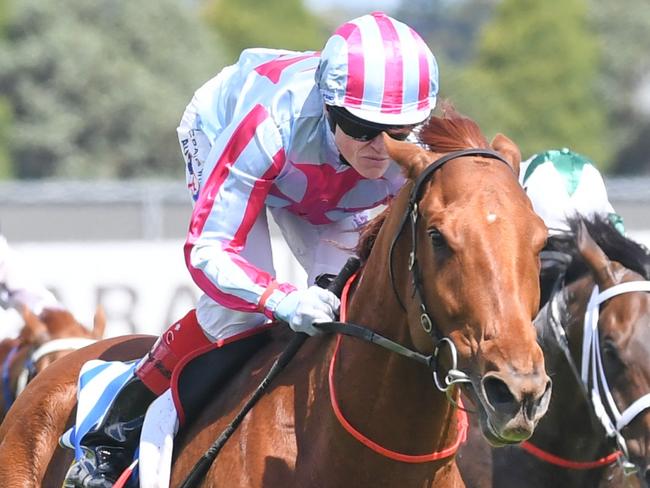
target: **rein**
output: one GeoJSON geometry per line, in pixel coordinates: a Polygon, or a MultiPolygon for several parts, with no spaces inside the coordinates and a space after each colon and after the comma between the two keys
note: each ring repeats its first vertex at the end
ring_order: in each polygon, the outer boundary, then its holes
{"type": "MultiPolygon", "coordinates": [[[[452,387],[461,382],[470,382],[469,375],[457,369],[456,359],[457,353],[451,340],[441,336],[434,327],[424,303],[419,268],[416,258],[416,232],[419,213],[418,204],[424,190],[424,186],[432,176],[435,171],[451,160],[466,156],[480,156],[500,161],[512,170],[510,164],[497,152],[487,149],[468,149],[449,153],[429,165],[418,177],[411,191],[407,210],[389,249],[389,274],[393,290],[401,307],[405,308],[395,288],[392,257],[395,246],[407,222],[411,217],[412,239],[412,248],[409,261],[409,268],[412,272],[415,291],[421,304],[421,324],[434,340],[434,353],[430,357],[411,350],[362,326],[341,322],[312,324],[323,331],[356,337],[432,367],[434,381],[437,387],[446,394],[452,405],[457,406],[451,398],[452,387]],[[452,366],[447,372],[442,385],[438,377],[436,365],[438,353],[443,345],[447,345],[451,350],[452,366]]],[[[275,378],[292,359],[308,337],[305,333],[295,333],[291,341],[278,357],[261,383],[231,422],[194,466],[179,488],[188,488],[197,486],[205,476],[220,451],[247,414],[259,400],[275,378]]],[[[359,260],[351,257],[328,288],[337,295],[341,295],[343,289],[359,267],[359,260]]],[[[459,425],[459,440],[467,436],[467,417],[460,414],[459,425]]],[[[451,456],[457,447],[452,446],[453,452],[441,457],[451,456]]]]}
{"type": "MultiPolygon", "coordinates": [[[[293,358],[309,337],[306,333],[294,333],[291,340],[274,362],[262,381],[230,423],[196,463],[179,488],[190,488],[198,486],[207,473],[222,448],[244,419],[247,414],[255,405],[270,386],[273,381],[293,358]]],[[[326,288],[339,297],[348,280],[359,268],[360,262],[356,257],[350,257],[340,272],[326,288]]]]}
{"type": "Polygon", "coordinates": [[[568,460],[543,450],[527,441],[525,441],[520,445],[523,450],[548,463],[568,469],[579,470],[587,470],[607,466],[615,462],[623,455],[622,451],[617,451],[594,461],[584,461],[584,462],[568,460]]]}
{"type": "Polygon", "coordinates": [[[547,307],[551,308],[550,319],[555,338],[562,350],[587,399],[592,407],[592,411],[604,429],[608,437],[614,438],[620,449],[609,455],[594,461],[583,462],[571,461],[544,451],[527,441],[520,445],[523,449],[542,460],[565,468],[580,470],[602,467],[617,461],[621,462],[626,476],[636,471],[636,467],[629,462],[627,444],[620,431],[642,412],[650,408],[650,392],[636,400],[621,413],[615,403],[605,375],[600,349],[598,326],[600,307],[602,303],[618,295],[633,292],[650,292],[650,281],[633,281],[619,284],[600,292],[596,284],[593,289],[585,312],[582,351],[581,373],[579,373],[570,353],[564,329],[559,318],[558,305],[555,293],[547,307]],[[605,397],[610,414],[603,403],[605,397]]]}
{"type": "MultiPolygon", "coordinates": [[[[371,343],[380,345],[388,350],[430,366],[433,362],[434,356],[424,356],[373,332],[369,329],[346,323],[347,305],[349,289],[359,273],[356,273],[350,277],[343,290],[341,298],[341,322],[333,323],[341,328],[330,363],[328,379],[331,404],[334,413],[341,426],[351,435],[362,444],[377,453],[392,460],[408,463],[423,463],[435,461],[449,457],[455,454],[462,443],[466,442],[468,427],[467,413],[461,408],[458,412],[457,426],[458,434],[453,444],[442,450],[423,455],[410,455],[391,450],[382,446],[369,438],[356,429],[344,416],[337,399],[334,383],[334,376],[337,358],[342,338],[342,335],[349,335],[366,340],[371,343]],[[350,334],[344,328],[352,328],[356,331],[350,334]],[[363,336],[357,333],[360,330],[364,332],[363,336]],[[370,333],[368,340],[363,337],[370,333]]],[[[321,329],[329,328],[327,324],[314,324],[321,329]]]]}

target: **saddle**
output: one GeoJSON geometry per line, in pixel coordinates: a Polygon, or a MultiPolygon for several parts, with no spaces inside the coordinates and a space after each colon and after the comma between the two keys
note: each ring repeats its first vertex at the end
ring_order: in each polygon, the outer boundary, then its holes
{"type": "MultiPolygon", "coordinates": [[[[191,424],[191,419],[197,418],[204,404],[216,395],[256,352],[265,346],[270,340],[270,331],[264,329],[254,334],[225,344],[215,344],[212,349],[199,351],[195,356],[186,357],[178,364],[172,375],[171,388],[154,401],[147,409],[136,460],[118,480],[115,487],[137,486],[136,476],[140,476],[140,486],[154,488],[168,487],[174,438],[181,424],[183,429],[191,424]]],[[[112,399],[134,375],[136,362],[130,362],[91,360],[83,366],[79,376],[77,413],[74,426],[61,436],[60,444],[73,449],[80,455],[80,441],[92,426],[101,423],[109,408],[112,399]]]]}
{"type": "Polygon", "coordinates": [[[214,348],[195,356],[182,361],[172,375],[171,390],[177,412],[181,419],[191,419],[196,417],[205,403],[211,398],[218,394],[219,390],[232,378],[255,353],[267,344],[270,340],[269,333],[266,329],[261,332],[214,348]]]}

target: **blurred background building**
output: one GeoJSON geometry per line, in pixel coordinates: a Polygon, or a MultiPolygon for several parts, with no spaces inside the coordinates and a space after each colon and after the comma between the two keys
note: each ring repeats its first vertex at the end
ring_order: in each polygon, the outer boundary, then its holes
{"type": "MultiPolygon", "coordinates": [[[[488,139],[501,131],[517,142],[525,158],[541,150],[567,146],[590,157],[606,177],[610,197],[632,237],[650,246],[650,28],[650,4],[645,0],[551,0],[544,2],[513,0],[274,0],[159,0],[155,2],[60,0],[0,0],[0,231],[28,259],[38,275],[84,323],[91,324],[94,307],[100,302],[107,308],[110,335],[135,331],[156,333],[191,307],[199,292],[189,278],[183,262],[182,246],[191,209],[184,187],[184,170],[174,129],[194,90],[226,65],[234,62],[243,48],[256,46],[319,51],[332,30],[343,21],[373,10],[382,10],[411,25],[422,34],[440,61],[441,95],[478,122],[488,139]]],[[[298,282],[305,278],[279,240],[275,242],[278,277],[298,282]]],[[[17,323],[18,318],[5,313],[0,321],[17,323]]]]}

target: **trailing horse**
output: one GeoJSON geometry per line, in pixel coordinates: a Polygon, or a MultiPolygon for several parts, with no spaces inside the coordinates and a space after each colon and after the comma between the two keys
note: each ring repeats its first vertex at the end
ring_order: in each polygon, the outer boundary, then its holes
{"type": "Polygon", "coordinates": [[[642,246],[624,237],[604,218],[586,222],[584,230],[579,221],[573,221],[574,236],[551,238],[544,254],[552,258],[546,261],[544,290],[549,300],[535,321],[549,372],[555,381],[549,411],[528,443],[502,450],[492,450],[477,436],[472,436],[459,455],[461,470],[468,487],[582,487],[609,486],[626,487],[650,485],[650,328],[650,264],[650,255],[642,246]]]}
{"type": "Polygon", "coordinates": [[[18,395],[35,376],[55,360],[75,350],[85,346],[103,337],[105,326],[105,318],[102,308],[97,308],[92,331],[79,323],[69,311],[62,309],[45,309],[37,317],[25,307],[21,312],[25,323],[17,338],[0,340],[0,364],[2,364],[2,396],[0,400],[0,422],[18,395]]]}
{"type": "MultiPolygon", "coordinates": [[[[346,298],[345,320],[365,327],[401,345],[408,357],[347,336],[320,335],[309,339],[240,425],[208,472],[203,486],[244,487],[459,487],[463,485],[453,456],[464,433],[464,414],[457,409],[459,383],[466,385],[481,413],[483,434],[495,445],[515,444],[529,437],[547,408],[551,385],[531,321],[539,306],[539,253],[546,239],[546,228],[533,211],[517,179],[520,154],[514,143],[499,134],[490,146],[474,122],[450,110],[443,118],[433,117],[418,134],[423,146],[384,138],[392,158],[401,166],[408,181],[386,212],[369,226],[359,245],[363,265],[346,298]]],[[[29,385],[0,429],[0,486],[60,486],[72,454],[57,447],[57,440],[70,423],[77,375],[82,363],[92,358],[137,359],[149,349],[154,338],[124,337],[104,341],[76,352],[53,365],[29,385]],[[56,401],[56,411],[43,414],[56,401]]],[[[289,330],[277,327],[270,334],[270,344],[256,353],[177,437],[170,485],[177,487],[255,389],[290,337],[289,330]]]]}

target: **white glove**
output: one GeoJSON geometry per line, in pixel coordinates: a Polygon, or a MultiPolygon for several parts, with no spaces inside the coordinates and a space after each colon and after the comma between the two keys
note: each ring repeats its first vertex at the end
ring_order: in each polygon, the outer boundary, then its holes
{"type": "Polygon", "coordinates": [[[313,336],[321,331],[312,326],[313,323],[334,321],[341,302],[338,297],[328,290],[316,286],[312,286],[305,290],[298,290],[291,292],[279,302],[273,314],[279,319],[288,323],[291,328],[297,332],[303,332],[313,336]]]}

